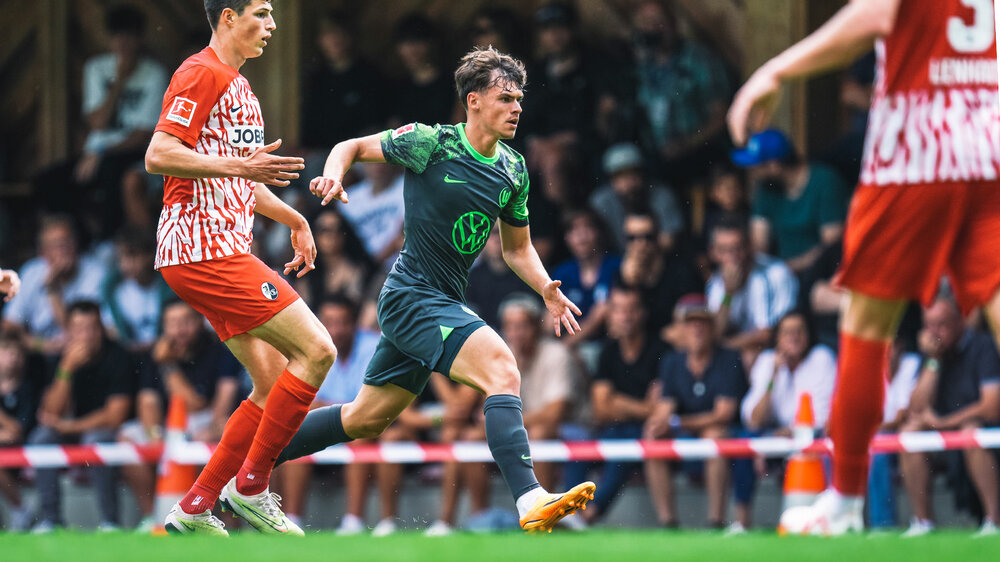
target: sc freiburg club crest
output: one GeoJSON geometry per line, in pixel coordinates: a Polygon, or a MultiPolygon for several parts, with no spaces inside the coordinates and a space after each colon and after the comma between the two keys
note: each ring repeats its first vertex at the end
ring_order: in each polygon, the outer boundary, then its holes
{"type": "Polygon", "coordinates": [[[278,290],[272,283],[268,282],[264,282],[261,286],[261,291],[264,297],[269,300],[275,300],[278,296],[278,290]]]}
{"type": "Polygon", "coordinates": [[[454,223],[452,232],[453,242],[457,250],[464,254],[473,254],[479,251],[485,244],[491,228],[490,220],[484,213],[473,211],[464,214],[454,223]]]}

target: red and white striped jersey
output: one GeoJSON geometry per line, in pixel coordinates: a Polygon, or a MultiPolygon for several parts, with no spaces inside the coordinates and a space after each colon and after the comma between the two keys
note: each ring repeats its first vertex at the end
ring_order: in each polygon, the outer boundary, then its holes
{"type": "MultiPolygon", "coordinates": [[[[222,62],[209,46],[183,62],[174,74],[165,96],[156,130],[172,134],[197,153],[214,156],[245,157],[264,145],[263,120],[259,103],[248,82],[238,71],[222,62]]],[[[255,204],[253,181],[237,177],[191,179],[165,176],[163,204],[157,231],[156,268],[221,258],[250,252],[255,204]]]]}
{"type": "Polygon", "coordinates": [[[876,43],[877,77],[865,144],[861,184],[888,185],[953,182],[975,180],[994,180],[1000,177],[1000,134],[997,55],[993,0],[909,0],[901,2],[892,34],[876,43]]]}

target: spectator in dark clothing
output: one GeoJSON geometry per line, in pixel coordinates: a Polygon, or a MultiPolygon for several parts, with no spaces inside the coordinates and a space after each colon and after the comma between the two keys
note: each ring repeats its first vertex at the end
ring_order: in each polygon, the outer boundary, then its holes
{"type": "Polygon", "coordinates": [[[743,171],[727,162],[715,164],[710,171],[706,202],[700,215],[692,207],[692,244],[695,254],[695,261],[699,270],[706,282],[711,273],[711,264],[708,254],[708,245],[710,234],[717,225],[733,217],[742,222],[749,222],[749,201],[746,186],[746,179],[743,171]]]}
{"type": "Polygon", "coordinates": [[[842,112],[846,117],[842,131],[816,158],[831,165],[850,184],[856,184],[859,178],[863,152],[864,140],[868,123],[868,117],[874,85],[876,62],[875,51],[871,52],[857,60],[841,75],[839,100],[841,104],[842,112]]]}
{"type": "MultiPolygon", "coordinates": [[[[612,289],[608,307],[608,338],[603,342],[591,391],[591,398],[594,420],[598,424],[597,437],[601,439],[638,439],[642,437],[643,425],[652,413],[660,394],[660,385],[656,382],[661,361],[669,349],[659,338],[651,337],[645,330],[646,310],[639,290],[625,286],[618,286],[612,289]]],[[[587,521],[595,521],[606,513],[631,474],[641,468],[640,463],[606,462],[591,509],[583,513],[587,521]]]]}
{"type": "Polygon", "coordinates": [[[624,227],[627,242],[619,279],[621,283],[636,287],[643,293],[643,300],[648,312],[646,323],[652,337],[673,341],[668,332],[676,303],[682,295],[701,290],[701,283],[691,267],[674,251],[665,252],[657,242],[658,233],[655,219],[650,214],[639,212],[626,217],[624,227]]]}
{"type": "Polygon", "coordinates": [[[402,61],[406,76],[393,89],[393,94],[390,104],[394,112],[391,120],[394,125],[416,122],[432,125],[452,122],[458,105],[457,95],[452,77],[440,68],[436,52],[438,32],[433,22],[418,13],[406,16],[397,24],[394,37],[397,53],[402,61]]]}
{"type": "Polygon", "coordinates": [[[526,56],[530,42],[530,29],[523,25],[516,13],[507,8],[486,4],[478,10],[473,15],[469,23],[469,44],[473,47],[485,48],[491,45],[500,52],[507,53],[521,60],[526,56]]]}
{"type": "Polygon", "coordinates": [[[604,171],[609,177],[609,183],[598,188],[590,198],[590,205],[605,221],[611,230],[617,247],[624,249],[626,245],[624,230],[624,220],[627,214],[647,209],[656,219],[660,244],[666,249],[676,247],[677,239],[684,228],[684,218],[676,199],[670,189],[663,185],[647,180],[641,153],[635,145],[630,143],[620,143],[611,147],[605,152],[603,160],[604,171]]]}
{"type": "MultiPolygon", "coordinates": [[[[685,437],[716,439],[727,437],[732,425],[737,422],[740,402],[747,389],[747,380],[739,353],[718,347],[713,324],[714,318],[702,295],[689,295],[680,300],[676,315],[682,319],[686,351],[668,355],[661,364],[660,379],[662,395],[653,413],[644,425],[644,437],[650,439],[685,437]]],[[[669,464],[662,460],[646,460],[646,478],[660,525],[673,526],[677,524],[673,485],[669,464]]],[[[705,479],[708,497],[708,522],[711,527],[722,528],[726,517],[726,492],[729,476],[729,459],[721,457],[705,461],[705,479]]]]}
{"type": "Polygon", "coordinates": [[[503,258],[499,232],[496,228],[488,238],[481,255],[470,271],[466,297],[468,305],[485,322],[499,332],[501,328],[498,312],[500,304],[512,293],[525,290],[525,284],[506,264],[503,258]]]}
{"type": "Polygon", "coordinates": [[[315,270],[310,274],[294,281],[294,286],[305,302],[316,307],[325,295],[336,294],[343,294],[354,300],[360,300],[365,293],[368,276],[374,267],[362,243],[348,221],[334,208],[323,208],[311,221],[315,235],[317,254],[315,270]]]}
{"type": "Polygon", "coordinates": [[[725,115],[731,92],[727,70],[717,55],[704,47],[679,35],[675,13],[658,2],[645,0],[636,7],[633,18],[639,103],[644,111],[656,153],[660,155],[663,175],[675,188],[684,189],[691,183],[705,176],[713,162],[723,160],[728,141],[725,129],[725,115]]]}
{"type": "MultiPolygon", "coordinates": [[[[1000,355],[993,339],[987,334],[966,328],[960,310],[952,297],[940,297],[924,311],[924,328],[919,337],[921,350],[925,359],[910,401],[909,413],[901,431],[968,431],[996,425],[1000,422],[1000,355]]],[[[984,515],[980,535],[996,534],[1000,515],[1000,479],[993,453],[980,447],[964,449],[961,453],[968,475],[975,487],[984,515]]],[[[900,453],[900,467],[913,512],[913,520],[907,536],[922,535],[934,528],[930,497],[931,464],[927,453],[900,453]]]]}
{"type": "MultiPolygon", "coordinates": [[[[19,338],[12,334],[0,335],[0,447],[16,446],[23,444],[25,438],[34,426],[37,403],[34,393],[27,379],[28,369],[28,359],[27,352],[19,338]]],[[[7,499],[9,519],[5,524],[8,531],[25,531],[30,524],[33,513],[23,502],[14,471],[0,468],[0,495],[7,499]]]]}
{"type": "MultiPolygon", "coordinates": [[[[116,343],[107,339],[96,302],[82,301],[70,306],[67,313],[67,345],[59,360],[53,381],[44,393],[38,415],[39,425],[31,434],[28,441],[33,445],[48,445],[78,442],[85,444],[114,442],[117,431],[128,416],[134,391],[132,378],[133,362],[126,351],[116,343]]],[[[50,532],[63,523],[60,510],[61,496],[57,469],[37,469],[36,481],[41,507],[41,520],[33,529],[37,532],[50,532]]],[[[89,468],[97,495],[101,529],[114,530],[118,524],[118,500],[114,467],[93,466],[89,468]]]]}
{"type": "Polygon", "coordinates": [[[317,58],[306,69],[303,90],[301,142],[307,148],[328,151],[330,147],[343,140],[359,136],[371,129],[384,126],[386,102],[383,98],[386,91],[385,79],[379,74],[376,66],[356,56],[354,48],[353,26],[345,14],[330,11],[320,20],[317,41],[317,58]]]}
{"type": "MultiPolygon", "coordinates": [[[[183,398],[187,413],[187,433],[192,440],[216,442],[220,439],[223,427],[235,407],[242,367],[233,355],[212,333],[205,329],[204,318],[184,301],[175,300],[165,305],[163,313],[163,334],[153,345],[150,360],[145,361],[136,401],[136,419],[126,423],[118,435],[120,440],[142,445],[157,443],[163,439],[165,414],[173,397],[183,398]]],[[[157,521],[153,520],[155,467],[151,465],[130,465],[122,467],[122,473],[133,493],[143,516],[136,531],[149,531],[157,521]]]]}
{"type": "Polygon", "coordinates": [[[752,204],[751,239],[755,251],[759,253],[772,253],[787,264],[794,272],[800,273],[812,265],[827,246],[838,243],[842,237],[850,190],[848,186],[835,170],[825,165],[807,162],[801,159],[786,136],[775,128],[752,135],[745,148],[733,151],[732,158],[737,165],[751,169],[751,174],[756,183],[752,204]]]}
{"type": "Polygon", "coordinates": [[[582,314],[579,320],[581,329],[570,341],[586,341],[602,336],[606,317],[606,300],[620,268],[621,260],[617,255],[608,252],[609,239],[604,224],[596,213],[590,210],[569,212],[564,222],[565,240],[573,258],[555,267],[552,278],[562,281],[561,289],[565,295],[579,307],[582,314]]]}
{"type": "Polygon", "coordinates": [[[528,164],[535,166],[549,158],[551,151],[564,147],[572,147],[573,153],[581,158],[579,164],[585,165],[593,161],[591,157],[600,153],[595,126],[601,115],[605,73],[598,54],[586,50],[578,40],[576,27],[578,22],[576,10],[569,2],[552,2],[540,8],[535,15],[538,58],[529,65],[527,75],[532,86],[523,103],[525,117],[520,124],[521,136],[528,140],[528,164]]]}

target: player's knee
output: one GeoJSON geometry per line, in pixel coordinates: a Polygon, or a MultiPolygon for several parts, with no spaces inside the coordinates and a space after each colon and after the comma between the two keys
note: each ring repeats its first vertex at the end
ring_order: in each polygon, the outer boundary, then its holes
{"type": "Polygon", "coordinates": [[[487,395],[508,394],[516,396],[520,396],[520,376],[515,359],[511,353],[505,349],[506,353],[497,353],[489,363],[485,365],[487,380],[484,389],[487,395]]]}
{"type": "Polygon", "coordinates": [[[351,428],[351,436],[357,439],[375,439],[381,436],[391,423],[392,420],[365,420],[351,428]]]}
{"type": "Polygon", "coordinates": [[[319,338],[314,347],[314,349],[310,354],[310,361],[315,369],[320,372],[325,373],[329,371],[336,359],[337,355],[337,350],[329,336],[324,338],[319,338]]]}

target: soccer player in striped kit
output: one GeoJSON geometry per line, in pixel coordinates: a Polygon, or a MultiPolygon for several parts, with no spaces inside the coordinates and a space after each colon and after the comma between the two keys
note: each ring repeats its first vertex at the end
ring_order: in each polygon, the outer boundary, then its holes
{"type": "Polygon", "coordinates": [[[877,79],[867,133],[860,181],[851,204],[844,239],[844,257],[836,281],[849,292],[841,319],[839,374],[829,425],[834,444],[833,486],[811,506],[790,509],[781,516],[781,528],[790,533],[837,535],[862,528],[862,507],[869,464],[868,448],[881,417],[889,348],[907,300],[932,301],[942,276],[947,274],[963,312],[983,306],[995,329],[1000,316],[1000,153],[1000,131],[994,0],[853,0],[818,30],[759,68],[736,95],[729,114],[729,127],[736,143],[745,142],[748,129],[762,129],[777,106],[782,82],[847,64],[875,45],[878,58],[877,79]]]}
{"type": "Polygon", "coordinates": [[[302,530],[282,514],[275,495],[269,493],[268,482],[275,459],[301,423],[337,353],[327,331],[283,278],[250,253],[254,212],[290,226],[294,258],[285,265],[285,274],[298,270],[299,277],[312,269],[316,251],[307,221],[272,193],[264,184],[286,186],[303,167],[302,159],[271,155],[281,141],[266,145],[260,104],[238,69],[250,58],[259,57],[276,27],[268,0],[205,0],[206,13],[213,31],[209,46],[185,60],[174,74],[164,100],[160,118],[146,155],[147,171],[165,176],[163,209],[158,222],[156,267],[173,290],[209,320],[216,332],[251,375],[255,388],[228,420],[221,441],[191,490],[169,513],[164,524],[170,532],[227,535],[223,525],[211,512],[217,499],[261,533],[302,535],[302,530]]]}

